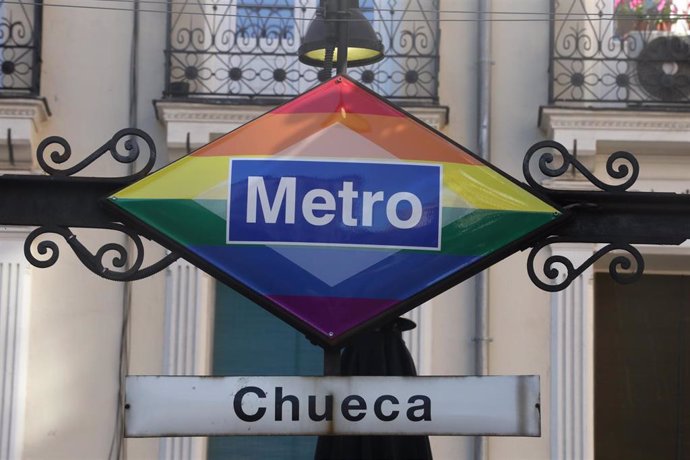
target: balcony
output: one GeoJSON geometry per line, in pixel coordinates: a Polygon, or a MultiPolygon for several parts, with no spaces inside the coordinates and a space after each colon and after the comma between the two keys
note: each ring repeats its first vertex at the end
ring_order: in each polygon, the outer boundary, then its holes
{"type": "Polygon", "coordinates": [[[0,169],[29,169],[33,167],[33,153],[39,141],[37,135],[39,126],[50,114],[46,100],[40,98],[42,7],[42,0],[0,0],[0,169]]]}
{"type": "Polygon", "coordinates": [[[551,52],[549,101],[552,106],[587,106],[616,109],[667,108],[687,106],[690,101],[690,38],[687,0],[660,0],[636,2],[645,6],[636,9],[627,6],[637,4],[628,0],[552,0],[551,52]]]}
{"type": "Polygon", "coordinates": [[[40,77],[40,55],[42,12],[42,0],[18,0],[10,1],[0,0],[0,94],[4,97],[27,97],[39,95],[40,77]]]}
{"type": "MultiPolygon", "coordinates": [[[[296,96],[329,77],[321,70],[298,62],[297,50],[316,9],[318,0],[174,0],[168,3],[165,98],[169,100],[182,100],[244,104],[276,104],[296,96]]],[[[402,105],[433,106],[438,105],[439,0],[416,0],[411,2],[399,0],[360,0],[361,10],[371,22],[385,47],[386,59],[370,66],[349,69],[348,74],[376,92],[402,105]]]]}

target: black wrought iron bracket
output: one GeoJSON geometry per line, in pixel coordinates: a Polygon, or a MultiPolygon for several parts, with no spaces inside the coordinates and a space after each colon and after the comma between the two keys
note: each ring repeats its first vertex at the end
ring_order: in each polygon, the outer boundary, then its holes
{"type": "Polygon", "coordinates": [[[129,184],[147,175],[155,165],[156,153],[155,144],[149,135],[141,130],[131,128],[119,131],[102,146],[82,160],[71,166],[61,167],[70,163],[72,148],[64,138],[55,136],[47,138],[37,148],[37,162],[48,175],[0,175],[0,225],[37,226],[27,237],[24,247],[25,256],[32,265],[41,268],[52,266],[58,260],[60,252],[55,237],[61,237],[68,244],[78,258],[90,271],[109,280],[130,281],[141,279],[157,273],[180,257],[172,252],[155,262],[145,266],[145,247],[142,234],[119,222],[100,205],[103,199],[129,184]],[[133,166],[142,159],[143,166],[134,171],[130,166],[128,174],[118,177],[72,177],[107,154],[119,164],[133,166]],[[71,229],[76,227],[111,230],[127,237],[118,242],[105,243],[94,252],[88,249],[71,229]]]}
{"type": "MultiPolygon", "coordinates": [[[[634,282],[644,271],[644,259],[633,244],[651,244],[678,245],[690,238],[690,195],[667,193],[627,191],[639,177],[639,164],[629,152],[614,152],[607,161],[608,183],[596,178],[564,146],[552,141],[544,141],[533,145],[524,156],[523,169],[524,177],[535,192],[568,212],[569,218],[546,233],[538,233],[524,246],[531,249],[528,258],[528,273],[535,285],[545,290],[554,292],[565,288],[586,269],[607,254],[612,253],[608,271],[619,282],[634,282]],[[563,242],[574,243],[597,243],[605,245],[578,267],[565,257],[557,254],[547,256],[541,267],[537,267],[538,252],[563,242]],[[576,170],[599,190],[595,191],[574,191],[550,189],[532,175],[532,169],[537,169],[542,177],[556,178],[576,170]]],[[[145,267],[145,235],[120,222],[101,205],[104,198],[148,174],[154,166],[156,150],[151,137],[139,129],[126,129],[118,132],[106,143],[83,160],[65,168],[72,155],[70,144],[61,137],[46,138],[37,149],[37,162],[48,175],[0,175],[0,225],[39,226],[29,234],[25,244],[25,254],[30,263],[38,267],[49,267],[59,259],[59,247],[54,238],[62,238],[85,266],[94,273],[110,280],[127,281],[145,278],[167,267],[180,256],[172,253],[145,267]],[[121,165],[144,164],[139,168],[119,177],[76,177],[72,176],[108,154],[121,165]],[[82,244],[72,228],[109,229],[125,236],[130,242],[110,242],[93,251],[82,244]]]]}
{"type": "Polygon", "coordinates": [[[528,274],[535,285],[550,292],[559,291],[569,286],[571,282],[597,261],[611,252],[613,256],[609,263],[609,273],[619,283],[631,283],[639,279],[644,270],[644,258],[633,244],[678,245],[690,238],[690,195],[684,194],[649,192],[632,192],[627,190],[634,185],[639,175],[639,165],[632,153],[620,151],[615,152],[607,158],[606,169],[611,183],[598,179],[562,145],[553,141],[545,141],[534,144],[527,152],[523,162],[523,173],[530,186],[538,193],[569,212],[570,217],[551,235],[544,235],[537,241],[533,241],[528,259],[528,274]],[[544,249],[558,243],[599,243],[604,245],[578,267],[562,255],[549,255],[538,271],[537,266],[537,254],[544,249]],[[539,173],[548,178],[556,178],[577,171],[599,191],[577,191],[550,189],[536,179],[531,172],[536,162],[539,173]]]}

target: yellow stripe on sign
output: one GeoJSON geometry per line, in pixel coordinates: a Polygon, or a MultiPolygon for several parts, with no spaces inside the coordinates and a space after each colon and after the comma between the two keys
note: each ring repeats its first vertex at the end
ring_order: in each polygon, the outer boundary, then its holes
{"type": "Polygon", "coordinates": [[[443,183],[445,188],[457,194],[472,207],[477,209],[534,212],[556,212],[554,208],[487,166],[452,163],[443,163],[443,183]]]}
{"type": "Polygon", "coordinates": [[[228,176],[229,159],[225,157],[197,157],[187,156],[133,184],[114,195],[118,198],[141,199],[193,199],[200,196],[217,195],[218,185],[227,182],[228,176]]]}

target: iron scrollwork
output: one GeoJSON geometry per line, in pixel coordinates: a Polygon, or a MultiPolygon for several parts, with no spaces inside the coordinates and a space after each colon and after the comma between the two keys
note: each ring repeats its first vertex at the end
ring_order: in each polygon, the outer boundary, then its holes
{"type": "MultiPolygon", "coordinates": [[[[273,103],[294,97],[331,77],[330,73],[298,62],[298,48],[314,16],[319,2],[315,0],[195,0],[187,1],[175,0],[168,3],[168,21],[166,59],[166,96],[172,98],[227,98],[261,100],[273,103]]],[[[439,28],[439,0],[414,0],[405,2],[398,0],[362,0],[358,4],[384,45],[386,58],[373,65],[349,69],[348,74],[380,94],[399,103],[406,102],[438,104],[439,28]]]]}
{"type": "Polygon", "coordinates": [[[607,184],[596,177],[573,155],[560,143],[548,140],[536,143],[528,150],[523,161],[523,173],[525,178],[533,188],[543,191],[548,191],[532,176],[531,167],[532,158],[538,154],[538,164],[540,172],[549,177],[553,178],[561,176],[573,167],[589,180],[593,185],[606,192],[619,192],[627,190],[635,183],[639,175],[639,164],[637,160],[630,152],[618,151],[610,155],[606,163],[606,172],[612,179],[624,181],[617,184],[607,184]],[[557,151],[560,156],[559,164],[551,150],[557,151]]]}
{"type": "Polygon", "coordinates": [[[687,104],[690,99],[690,37],[684,15],[671,11],[660,11],[656,7],[633,13],[614,0],[599,0],[595,2],[586,2],[582,0],[552,0],[550,88],[550,103],[555,104],[567,102],[590,103],[620,107],[622,103],[636,107],[643,105],[653,106],[687,104]]]}
{"type": "Polygon", "coordinates": [[[40,53],[42,14],[42,3],[38,1],[17,0],[13,1],[0,0],[0,87],[5,93],[21,95],[38,95],[40,83],[40,53]]]}
{"type": "MultiPolygon", "coordinates": [[[[60,254],[59,247],[55,240],[56,235],[62,237],[85,267],[95,274],[109,280],[118,281],[134,281],[153,275],[168,266],[180,257],[172,252],[156,262],[144,267],[144,244],[140,234],[121,223],[112,222],[107,224],[99,224],[100,229],[118,232],[125,235],[131,243],[117,243],[113,242],[104,244],[94,252],[89,250],[67,226],[47,225],[36,228],[27,236],[24,246],[24,254],[29,263],[39,268],[46,268],[56,264],[60,254]]],[[[97,180],[104,182],[133,182],[146,176],[153,168],[156,158],[156,147],[151,137],[144,131],[133,128],[128,128],[119,131],[109,140],[95,151],[73,166],[63,168],[57,167],[69,161],[72,156],[72,148],[65,138],[57,136],[48,137],[41,142],[37,149],[37,160],[42,169],[51,176],[62,177],[69,177],[81,171],[101,157],[109,153],[112,158],[121,164],[134,164],[142,155],[142,151],[149,155],[145,164],[137,171],[121,177],[102,177],[97,180]]]]}
{"type": "Polygon", "coordinates": [[[568,242],[560,237],[549,237],[533,247],[528,257],[527,267],[530,279],[538,287],[549,292],[557,292],[566,288],[590,266],[607,254],[614,251],[621,252],[613,257],[609,264],[609,273],[614,280],[622,284],[630,284],[636,282],[642,275],[644,271],[644,260],[640,252],[630,244],[624,243],[610,243],[598,250],[577,268],[567,257],[558,254],[547,257],[542,266],[543,275],[553,282],[545,282],[541,277],[537,275],[535,267],[537,254],[546,247],[558,243],[568,242]],[[563,274],[563,279],[557,280],[563,274]]]}
{"type": "Polygon", "coordinates": [[[24,245],[24,253],[29,263],[39,268],[46,268],[56,264],[60,254],[58,244],[52,239],[41,239],[48,235],[60,235],[71,248],[82,263],[93,273],[109,280],[118,281],[133,281],[148,277],[165,268],[178,259],[179,255],[171,253],[151,265],[142,268],[144,260],[144,246],[140,235],[121,224],[113,223],[107,229],[123,233],[133,242],[134,259],[130,263],[130,254],[126,245],[119,243],[107,243],[102,246],[94,253],[84,246],[69,228],[57,226],[47,226],[36,228],[28,235],[24,245]]]}
{"type": "Polygon", "coordinates": [[[148,159],[142,168],[138,171],[123,177],[115,178],[104,178],[104,180],[118,180],[125,179],[133,181],[140,179],[150,172],[156,161],[156,149],[152,138],[144,131],[134,128],[127,128],[119,131],[106,143],[75,165],[62,169],[50,165],[46,159],[47,156],[54,165],[62,165],[72,157],[72,148],[65,138],[57,136],[52,136],[45,139],[40,143],[37,149],[37,160],[42,169],[51,176],[71,176],[87,167],[106,153],[110,153],[113,159],[124,164],[133,164],[141,155],[141,143],[146,144],[148,152],[148,159]],[[49,147],[58,145],[61,150],[51,150],[50,154],[46,153],[49,147]]]}

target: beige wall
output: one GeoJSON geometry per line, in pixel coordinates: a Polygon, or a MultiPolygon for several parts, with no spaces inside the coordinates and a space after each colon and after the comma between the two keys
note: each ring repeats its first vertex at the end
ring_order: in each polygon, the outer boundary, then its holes
{"type": "MultiPolygon", "coordinates": [[[[116,415],[123,306],[123,284],[102,279],[84,268],[66,244],[60,244],[60,257],[54,268],[34,269],[30,329],[26,415],[23,450],[25,459],[108,459],[116,429],[116,415]]],[[[63,136],[70,142],[75,158],[81,158],[102,145],[118,130],[128,126],[128,102],[132,13],[124,12],[54,7],[47,3],[44,9],[42,82],[41,91],[52,111],[52,117],[39,128],[39,138],[55,135],[63,136]]],[[[151,360],[139,352],[134,359],[134,367],[155,369],[156,348],[140,345],[147,337],[160,339],[162,324],[159,313],[162,302],[160,283],[153,279],[135,284],[132,317],[146,330],[135,330],[131,343],[138,348],[155,350],[151,360]]],[[[147,131],[158,138],[161,128],[153,119],[151,78],[157,78],[162,87],[161,73],[158,69],[142,78],[141,87],[150,94],[141,98],[145,105],[140,116],[147,131]]],[[[74,229],[80,240],[94,252],[104,243],[123,241],[122,235],[74,229]]],[[[125,168],[106,156],[87,169],[81,175],[116,175],[124,173],[125,168]]],[[[162,61],[162,24],[156,31],[161,35],[155,55],[142,59],[148,64],[162,61]]],[[[122,8],[121,2],[91,1],[82,4],[122,8]]]]}
{"type": "MultiPolygon", "coordinates": [[[[542,438],[490,438],[489,452],[491,460],[536,460],[549,458],[550,315],[549,295],[533,286],[526,273],[526,254],[519,253],[490,269],[490,334],[492,338],[489,361],[491,374],[503,375],[518,374],[535,374],[541,376],[542,424],[542,438]]],[[[539,22],[494,22],[492,46],[493,60],[491,139],[492,146],[491,163],[524,182],[521,168],[524,154],[533,143],[543,139],[537,121],[539,106],[547,103],[548,75],[549,21],[543,20],[539,22]]],[[[548,13],[550,0],[523,0],[519,2],[504,0],[493,0],[493,11],[514,11],[548,13]]]]}
{"type": "MultiPolygon", "coordinates": [[[[102,280],[85,270],[64,244],[61,257],[54,269],[35,270],[30,339],[29,380],[24,452],[26,458],[107,458],[115,430],[120,335],[125,297],[122,284],[102,280]]],[[[120,128],[127,127],[132,13],[45,7],[42,90],[54,115],[40,129],[39,138],[61,134],[71,143],[76,156],[90,153],[120,128]]],[[[517,33],[518,26],[495,24],[493,149],[495,162],[515,174],[524,149],[536,135],[536,100],[545,94],[545,86],[534,84],[546,78],[514,71],[524,68],[524,53],[517,52],[547,30],[545,26],[531,34],[517,33]],[[516,80],[526,91],[512,92],[516,80]],[[498,39],[508,33],[510,40],[498,39]]],[[[457,142],[476,150],[476,70],[476,22],[444,22],[441,49],[440,102],[450,107],[450,117],[445,132],[457,142]]],[[[474,370],[474,286],[471,280],[430,302],[433,336],[431,342],[431,368],[433,374],[472,374],[474,370]]],[[[496,308],[504,299],[494,293],[497,285],[511,285],[511,268],[500,268],[492,276],[492,337],[491,360],[493,373],[544,373],[543,335],[515,334],[505,327],[524,312],[524,304],[496,308]],[[508,366],[503,362],[517,362],[501,356],[523,346],[539,353],[525,355],[524,366],[508,366]]],[[[130,373],[158,373],[162,371],[164,308],[164,274],[133,284],[129,335],[130,373]]],[[[155,116],[151,100],[161,96],[163,81],[164,16],[144,12],[141,17],[141,32],[139,68],[139,125],[154,137],[159,147],[160,164],[165,161],[164,131],[155,116]]],[[[471,458],[472,438],[440,437],[432,440],[437,458],[471,458]]],[[[128,442],[128,457],[145,459],[157,455],[157,440],[128,442]]],[[[87,170],[84,175],[114,174],[115,163],[106,157],[87,170]]],[[[475,8],[476,1],[444,1],[440,4],[444,10],[469,10],[475,8]]],[[[109,239],[87,232],[82,239],[94,249],[109,239]]],[[[495,9],[517,7],[495,2],[495,9]]],[[[118,3],[95,2],[100,6],[122,6],[118,3]]],[[[504,443],[492,445],[498,456],[504,443]]],[[[459,17],[446,13],[442,18],[451,19],[459,17]]],[[[542,391],[548,386],[543,379],[542,391]]],[[[509,440],[506,453],[512,448],[509,440]]]]}
{"type": "MultiPolygon", "coordinates": [[[[121,330],[126,297],[123,284],[103,280],[86,270],[65,244],[61,244],[61,257],[53,269],[33,269],[24,458],[29,459],[106,459],[115,433],[121,330]]],[[[112,136],[114,132],[129,125],[129,101],[131,13],[65,8],[44,8],[42,91],[54,115],[39,128],[39,138],[59,134],[70,141],[76,156],[90,153],[112,136]]],[[[490,272],[490,373],[496,375],[535,374],[541,377],[542,411],[542,437],[533,439],[491,438],[488,444],[490,460],[549,459],[550,317],[550,296],[534,287],[526,275],[526,254],[519,253],[493,267],[490,272]]],[[[522,181],[521,165],[526,148],[544,137],[537,125],[538,107],[547,103],[548,75],[549,24],[545,15],[543,22],[493,22],[493,66],[491,131],[492,163],[522,181]]],[[[474,151],[477,145],[477,24],[473,22],[442,22],[440,103],[451,108],[445,134],[474,151]]],[[[474,374],[475,281],[469,280],[424,305],[432,334],[428,349],[423,352],[432,375],[474,374]]],[[[134,374],[163,373],[165,273],[132,284],[129,341],[129,371],[134,374]]],[[[159,148],[159,166],[167,160],[164,125],[155,118],[152,100],[161,97],[164,78],[165,15],[141,13],[138,125],[153,136],[159,148]]],[[[436,437],[431,440],[437,459],[472,459],[472,438],[461,437],[436,437]]],[[[548,13],[550,0],[493,0],[493,10],[548,13]]],[[[154,439],[127,442],[128,459],[156,459],[160,443],[154,439]]],[[[86,171],[86,175],[109,174],[125,170],[106,156],[86,171]]],[[[441,10],[476,10],[477,0],[441,0],[441,10]]],[[[80,238],[93,250],[112,240],[101,234],[79,230],[80,238]]],[[[122,8],[122,2],[91,1],[87,3],[122,8]]],[[[151,262],[164,254],[154,245],[149,253],[151,262]]],[[[445,12],[441,19],[469,18],[445,12]]]]}

